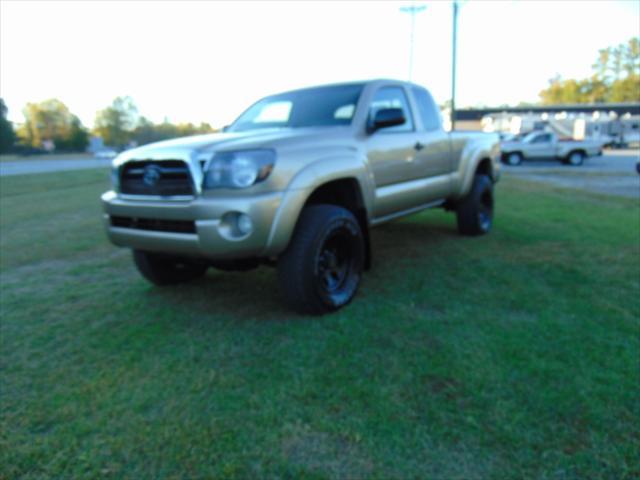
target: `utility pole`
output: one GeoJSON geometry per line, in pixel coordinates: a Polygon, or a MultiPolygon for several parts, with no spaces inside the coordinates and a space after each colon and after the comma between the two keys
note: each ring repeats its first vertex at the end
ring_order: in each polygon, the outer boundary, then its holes
{"type": "Polygon", "coordinates": [[[415,23],[415,18],[416,14],[426,10],[426,6],[422,6],[410,5],[412,6],[402,7],[401,6],[400,11],[404,13],[409,13],[411,16],[411,23],[410,46],[409,71],[408,79],[410,82],[412,78],[413,64],[414,45],[415,23]]]}
{"type": "Polygon", "coordinates": [[[457,46],[457,25],[458,5],[457,0],[453,0],[453,25],[452,32],[453,30],[452,39],[452,63],[451,108],[450,116],[451,130],[455,130],[455,119],[456,115],[455,104],[456,80],[456,68],[457,46]]]}

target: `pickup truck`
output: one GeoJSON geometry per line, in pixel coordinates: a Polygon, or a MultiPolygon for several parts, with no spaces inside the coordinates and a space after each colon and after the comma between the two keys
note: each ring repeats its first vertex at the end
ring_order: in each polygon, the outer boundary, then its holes
{"type": "Polygon", "coordinates": [[[249,270],[262,264],[276,266],[279,287],[286,303],[300,313],[321,314],[339,309],[353,300],[364,272],[372,265],[371,229],[379,224],[435,206],[456,212],[459,232],[466,235],[482,235],[491,230],[494,207],[493,187],[500,175],[500,152],[497,134],[444,132],[439,111],[429,92],[418,85],[392,80],[377,80],[365,82],[334,84],[286,92],[264,98],[247,109],[223,132],[155,143],[124,152],[113,161],[112,175],[113,189],[103,194],[104,222],[109,239],[117,246],[132,248],[135,266],[147,280],[161,286],[200,278],[210,267],[239,271],[249,270]]]}
{"type": "Polygon", "coordinates": [[[524,159],[557,159],[572,166],[581,166],[587,157],[597,156],[601,155],[603,146],[602,142],[586,140],[579,141],[559,139],[554,132],[535,131],[526,135],[521,141],[509,141],[501,143],[502,158],[503,162],[513,166],[520,165],[524,159]]]}

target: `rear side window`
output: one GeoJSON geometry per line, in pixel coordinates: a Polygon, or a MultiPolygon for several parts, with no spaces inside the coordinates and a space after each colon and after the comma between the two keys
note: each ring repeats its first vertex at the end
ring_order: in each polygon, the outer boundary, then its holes
{"type": "Polygon", "coordinates": [[[441,119],[440,114],[430,94],[425,89],[419,88],[413,88],[413,91],[417,105],[419,114],[425,130],[430,131],[439,130],[441,127],[441,119]]]}
{"type": "Polygon", "coordinates": [[[399,87],[383,87],[376,92],[370,106],[369,116],[373,118],[378,110],[392,108],[400,108],[403,110],[406,120],[404,124],[383,129],[382,132],[408,132],[414,130],[413,119],[406,95],[403,89],[399,87]]]}

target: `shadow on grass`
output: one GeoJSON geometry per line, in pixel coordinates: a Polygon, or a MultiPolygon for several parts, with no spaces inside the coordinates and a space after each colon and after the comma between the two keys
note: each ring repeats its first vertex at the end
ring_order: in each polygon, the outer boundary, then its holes
{"type": "MultiPolygon", "coordinates": [[[[304,318],[315,318],[298,315],[287,309],[278,291],[276,269],[264,266],[250,272],[222,272],[211,268],[205,277],[187,284],[168,287],[149,287],[143,290],[141,300],[151,305],[163,306],[176,310],[180,318],[187,318],[198,321],[223,317],[230,317],[235,321],[250,320],[272,321],[291,320],[295,321],[304,318]]],[[[408,262],[428,263],[436,247],[458,236],[454,227],[444,224],[429,224],[414,218],[409,221],[394,222],[377,228],[372,231],[373,271],[375,275],[365,272],[364,277],[365,281],[351,305],[358,305],[358,299],[365,295],[368,289],[375,291],[387,284],[386,274],[394,274],[393,270],[405,268],[408,262]]]]}

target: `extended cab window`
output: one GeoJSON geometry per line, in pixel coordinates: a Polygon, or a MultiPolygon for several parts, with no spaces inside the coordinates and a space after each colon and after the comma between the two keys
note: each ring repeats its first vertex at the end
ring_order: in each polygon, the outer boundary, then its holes
{"type": "Polygon", "coordinates": [[[413,120],[407,99],[403,89],[399,87],[383,87],[376,92],[370,106],[369,116],[371,120],[379,109],[400,108],[403,110],[406,120],[405,124],[400,125],[383,129],[382,132],[408,132],[414,130],[413,120]]]}
{"type": "Polygon", "coordinates": [[[430,94],[424,88],[413,88],[414,96],[417,104],[418,110],[424,129],[424,130],[429,131],[439,130],[441,127],[441,119],[440,114],[430,94]]]}

